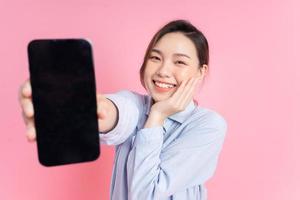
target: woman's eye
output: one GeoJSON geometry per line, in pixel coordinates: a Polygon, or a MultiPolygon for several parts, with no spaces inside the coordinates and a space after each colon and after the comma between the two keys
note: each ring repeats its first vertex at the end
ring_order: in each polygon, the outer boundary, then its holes
{"type": "Polygon", "coordinates": [[[156,56],[151,56],[150,59],[155,60],[160,60],[160,58],[156,56]]]}
{"type": "Polygon", "coordinates": [[[182,61],[176,61],[176,63],[186,65],[186,63],[182,61]]]}

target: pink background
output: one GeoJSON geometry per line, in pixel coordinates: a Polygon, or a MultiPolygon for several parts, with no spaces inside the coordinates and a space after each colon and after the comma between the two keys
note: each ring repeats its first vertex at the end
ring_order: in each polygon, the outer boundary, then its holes
{"type": "Polygon", "coordinates": [[[93,43],[97,83],[97,90],[103,93],[114,92],[121,89],[135,90],[141,93],[145,92],[139,82],[138,73],[146,47],[154,33],[164,24],[170,20],[180,18],[188,19],[202,30],[208,38],[211,49],[210,73],[197,98],[201,105],[216,110],[224,116],[228,123],[228,133],[215,175],[207,184],[209,200],[251,200],[255,199],[272,200],[300,200],[300,162],[299,158],[300,148],[300,135],[299,118],[300,82],[299,55],[296,59],[296,51],[299,45],[299,3],[292,0],[241,1],[237,0],[219,1],[215,0],[205,1],[164,1],[154,0],[150,1],[56,0],[0,0],[0,9],[1,42],[0,49],[0,86],[1,90],[0,119],[1,126],[0,155],[1,160],[0,171],[0,200],[64,200],[68,199],[77,200],[87,199],[91,200],[108,199],[113,157],[113,148],[103,146],[101,158],[95,162],[60,167],[48,168],[43,167],[38,163],[36,143],[28,143],[25,137],[25,131],[17,96],[19,86],[29,75],[26,47],[29,41],[36,38],[54,38],[77,37],[89,38],[93,43]]]}

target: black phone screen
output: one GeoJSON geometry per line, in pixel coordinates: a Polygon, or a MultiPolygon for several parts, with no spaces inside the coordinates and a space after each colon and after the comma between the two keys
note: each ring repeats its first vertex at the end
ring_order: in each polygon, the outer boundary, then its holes
{"type": "Polygon", "coordinates": [[[92,55],[92,49],[90,43],[83,39],[44,39],[40,40],[34,40],[29,43],[28,48],[30,79],[32,90],[32,98],[34,109],[34,119],[36,130],[36,136],[39,160],[42,165],[51,166],[91,161],[97,159],[100,154],[97,113],[96,89],[95,78],[92,55]]]}

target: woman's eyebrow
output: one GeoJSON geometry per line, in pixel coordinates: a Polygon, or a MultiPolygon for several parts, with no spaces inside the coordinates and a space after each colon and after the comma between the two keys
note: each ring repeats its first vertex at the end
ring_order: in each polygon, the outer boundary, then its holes
{"type": "Polygon", "coordinates": [[[162,54],[160,50],[156,49],[152,49],[151,52],[155,52],[159,54],[162,54]]]}
{"type": "MultiPolygon", "coordinates": [[[[191,59],[188,55],[180,53],[176,53],[173,55],[177,56],[181,56],[186,57],[190,59],[191,59]]],[[[162,52],[160,50],[156,49],[152,49],[151,51],[155,52],[161,55],[162,55],[162,52]]]]}
{"type": "Polygon", "coordinates": [[[173,55],[186,57],[190,59],[191,59],[188,55],[180,53],[176,53],[173,55]]]}

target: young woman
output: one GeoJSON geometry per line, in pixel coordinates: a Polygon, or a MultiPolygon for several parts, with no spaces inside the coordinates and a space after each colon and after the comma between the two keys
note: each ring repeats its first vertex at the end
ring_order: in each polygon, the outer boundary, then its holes
{"type": "MultiPolygon", "coordinates": [[[[207,199],[205,183],[214,174],[227,129],[227,123],[221,115],[210,109],[197,106],[197,102],[193,98],[197,86],[204,78],[208,70],[209,50],[207,41],[204,35],[188,21],[182,20],[176,20],[170,22],[161,28],[153,37],[147,49],[140,72],[140,80],[149,95],[143,95],[133,91],[123,90],[110,94],[97,94],[98,109],[99,133],[101,144],[115,145],[115,157],[113,173],[111,183],[111,200],[203,200],[207,199]]],[[[27,136],[30,141],[35,141],[35,131],[33,117],[34,113],[31,98],[31,89],[28,79],[20,88],[20,101],[23,111],[23,116],[28,127],[27,136]]]]}

